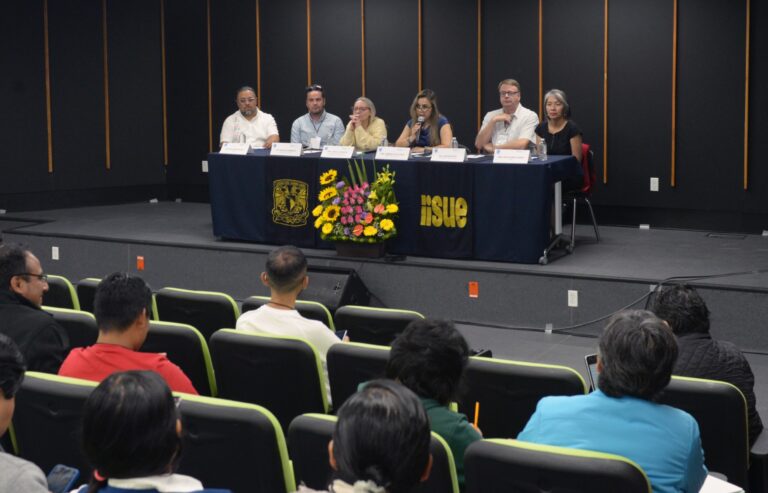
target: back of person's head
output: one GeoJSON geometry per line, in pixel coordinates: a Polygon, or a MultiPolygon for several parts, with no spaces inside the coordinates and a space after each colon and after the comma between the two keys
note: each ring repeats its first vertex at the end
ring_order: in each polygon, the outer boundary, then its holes
{"type": "Polygon", "coordinates": [[[615,397],[632,396],[650,400],[654,400],[668,384],[678,352],[676,340],[666,323],[647,310],[628,310],[617,313],[610,319],[600,338],[599,347],[599,357],[602,366],[598,381],[598,388],[607,395],[615,397]]]}
{"type": "Polygon", "coordinates": [[[27,272],[27,257],[30,252],[27,248],[17,245],[6,244],[8,245],[0,245],[0,291],[9,291],[12,277],[27,272]]]}
{"type": "Polygon", "coordinates": [[[444,406],[455,398],[461,382],[464,371],[468,363],[469,349],[466,341],[450,320],[421,319],[412,321],[392,344],[386,368],[386,378],[396,379],[421,397],[434,399],[444,406]]]}
{"type": "Polygon", "coordinates": [[[269,253],[266,264],[266,273],[270,287],[276,291],[282,293],[287,293],[296,290],[303,282],[307,272],[307,261],[302,251],[296,247],[289,245],[278,248],[269,253]]]}
{"type": "Polygon", "coordinates": [[[655,295],[651,309],[658,317],[666,321],[670,326],[675,334],[680,335],[690,333],[708,333],[710,329],[709,311],[704,301],[694,288],[686,284],[679,284],[663,288],[655,295]]]}
{"type": "Polygon", "coordinates": [[[13,398],[21,385],[26,367],[24,359],[19,349],[13,340],[3,334],[0,334],[0,391],[1,395],[0,398],[9,399],[13,398]]]}
{"type": "Polygon", "coordinates": [[[150,288],[142,278],[124,273],[117,272],[109,275],[99,283],[96,291],[94,303],[94,312],[99,330],[106,332],[113,331],[121,332],[128,328],[145,310],[148,317],[151,311],[152,299],[152,293],[150,288]]]}
{"type": "MultiPolygon", "coordinates": [[[[177,427],[178,415],[172,394],[166,383],[157,373],[149,371],[129,371],[114,373],[101,382],[87,399],[83,409],[82,442],[83,451],[90,464],[101,478],[131,478],[164,474],[174,472],[181,450],[181,441],[177,427]]],[[[94,476],[90,492],[104,482],[94,476]]]]}
{"type": "Polygon", "coordinates": [[[430,460],[429,450],[431,437],[428,417],[422,404],[415,394],[395,381],[387,380],[373,380],[364,389],[350,397],[339,410],[337,423],[333,435],[333,456],[337,477],[350,484],[360,481],[372,481],[390,493],[408,492],[425,477],[430,460]]]}

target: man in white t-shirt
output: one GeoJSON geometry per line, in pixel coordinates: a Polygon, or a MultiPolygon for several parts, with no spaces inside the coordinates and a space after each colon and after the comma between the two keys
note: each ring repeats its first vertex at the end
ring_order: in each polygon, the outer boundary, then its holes
{"type": "Polygon", "coordinates": [[[308,286],[307,261],[302,251],[294,246],[282,246],[270,252],[266,264],[266,271],[261,273],[261,282],[271,290],[270,302],[254,310],[242,314],[236,324],[236,329],[241,330],[295,337],[306,340],[314,346],[318,353],[326,373],[326,387],[330,401],[330,387],[327,376],[326,355],[331,346],[341,342],[334,332],[321,322],[305,318],[296,311],[295,306],[298,295],[308,286]]]}
{"type": "Polygon", "coordinates": [[[220,144],[229,143],[248,143],[255,147],[271,148],[272,144],[279,141],[279,135],[277,126],[273,116],[260,110],[257,105],[257,100],[254,89],[248,86],[244,86],[237,91],[236,100],[238,111],[227,117],[223,124],[220,136],[220,144]]]}
{"type": "Polygon", "coordinates": [[[498,84],[500,100],[502,108],[487,113],[483,120],[481,129],[476,138],[475,145],[480,152],[487,153],[493,153],[495,149],[528,149],[529,145],[536,142],[535,130],[539,122],[537,114],[521,105],[521,91],[519,83],[513,79],[505,79],[498,84]]]}

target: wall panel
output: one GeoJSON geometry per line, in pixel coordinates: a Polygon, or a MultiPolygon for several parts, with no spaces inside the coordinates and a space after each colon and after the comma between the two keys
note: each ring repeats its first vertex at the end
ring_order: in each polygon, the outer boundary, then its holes
{"type": "Polygon", "coordinates": [[[766,202],[765,198],[768,193],[768,166],[766,166],[764,156],[768,156],[768,140],[765,136],[768,125],[768,86],[765,82],[768,78],[768,2],[763,2],[751,0],[752,9],[751,16],[752,26],[750,36],[750,79],[749,92],[750,96],[749,121],[749,155],[750,159],[749,174],[749,188],[745,194],[745,209],[750,212],[765,211],[766,207],[766,202]]]}

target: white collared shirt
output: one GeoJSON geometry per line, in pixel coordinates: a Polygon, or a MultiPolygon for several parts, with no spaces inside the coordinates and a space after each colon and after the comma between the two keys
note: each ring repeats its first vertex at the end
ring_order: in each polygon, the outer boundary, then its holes
{"type": "Polygon", "coordinates": [[[223,124],[220,136],[220,143],[229,142],[241,142],[242,136],[245,136],[245,142],[250,144],[255,147],[263,147],[270,135],[279,135],[277,126],[275,120],[272,115],[264,112],[259,109],[256,115],[253,119],[249,120],[242,115],[239,110],[228,117],[223,124]]]}
{"type": "MultiPolygon", "coordinates": [[[[534,112],[518,104],[516,111],[512,115],[511,123],[501,122],[495,122],[490,141],[493,145],[521,138],[526,138],[531,142],[535,142],[535,130],[539,122],[538,115],[534,112]]],[[[495,117],[503,113],[503,108],[486,113],[481,126],[484,127],[495,117]]]]}

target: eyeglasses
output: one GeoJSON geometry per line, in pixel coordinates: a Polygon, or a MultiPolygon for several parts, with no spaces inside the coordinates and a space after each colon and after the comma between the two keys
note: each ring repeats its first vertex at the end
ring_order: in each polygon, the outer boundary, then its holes
{"type": "Polygon", "coordinates": [[[430,105],[425,105],[417,104],[416,106],[415,104],[415,109],[420,110],[429,110],[433,107],[430,105]]]}
{"type": "Polygon", "coordinates": [[[48,275],[43,273],[44,274],[36,274],[25,272],[21,273],[14,274],[14,276],[28,276],[35,277],[46,283],[48,282],[48,275]]]}
{"type": "Polygon", "coordinates": [[[353,112],[361,112],[369,110],[371,108],[365,107],[354,107],[350,109],[353,112]]]}
{"type": "Polygon", "coordinates": [[[254,98],[246,98],[248,99],[243,98],[238,100],[238,103],[242,104],[251,103],[255,102],[257,100],[254,98]]]}
{"type": "Polygon", "coordinates": [[[513,97],[518,95],[521,93],[518,91],[514,91],[516,92],[510,91],[500,91],[499,94],[504,97],[513,97]]]}
{"type": "Polygon", "coordinates": [[[318,91],[323,92],[324,90],[322,86],[317,84],[313,84],[313,85],[308,86],[305,88],[305,92],[307,92],[318,91]]]}

